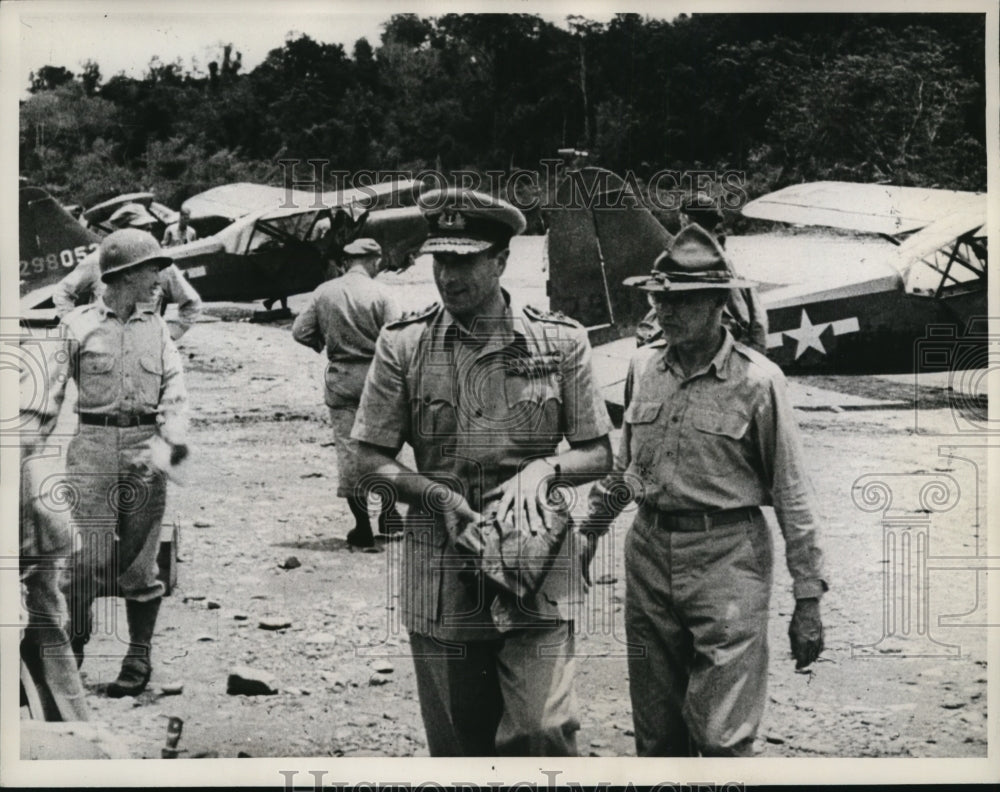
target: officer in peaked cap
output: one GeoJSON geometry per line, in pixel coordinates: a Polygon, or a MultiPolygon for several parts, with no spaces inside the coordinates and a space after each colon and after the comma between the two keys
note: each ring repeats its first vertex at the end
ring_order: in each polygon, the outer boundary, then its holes
{"type": "Polygon", "coordinates": [[[96,302],[74,309],[63,320],[65,343],[53,349],[47,361],[47,409],[36,411],[43,439],[53,429],[70,377],[76,382],[80,427],[69,443],[66,455],[66,481],[74,493],[72,515],[79,535],[64,593],[70,613],[70,642],[80,664],[91,633],[91,607],[96,596],[120,596],[125,598],[129,643],[118,677],[106,687],[110,697],[134,696],[146,688],[151,672],[151,645],[164,585],[158,578],[157,554],[166,494],[166,471],[150,463],[166,445],[170,465],[179,464],[187,455],[187,399],[180,356],[163,321],[150,301],[160,271],[172,263],[153,236],[139,229],[123,229],[106,236],[98,250],[99,269],[106,288],[96,302]]]}
{"type": "MultiPolygon", "coordinates": [[[[346,498],[355,525],[346,533],[348,546],[371,551],[378,551],[368,512],[367,493],[359,484],[357,469],[358,444],[351,435],[365,379],[374,354],[379,333],[384,325],[399,318],[401,311],[391,290],[376,278],[383,265],[382,250],[378,242],[371,238],[358,238],[343,248],[344,274],[320,284],[313,293],[305,309],[296,317],[292,330],[294,340],[319,352],[326,351],[327,364],[324,373],[324,396],[334,434],[338,468],[338,497],[346,498]]],[[[393,533],[400,523],[398,512],[389,504],[385,504],[378,522],[381,535],[393,533]]]]}
{"type": "Polygon", "coordinates": [[[437,254],[470,255],[495,247],[506,249],[511,238],[522,233],[526,227],[526,221],[520,210],[503,200],[475,191],[458,188],[429,191],[421,196],[419,204],[428,226],[428,238],[421,247],[420,253],[437,254]]]}
{"type": "Polygon", "coordinates": [[[582,530],[599,537],[625,506],[609,493],[625,486],[643,495],[625,545],[626,585],[625,631],[630,644],[645,646],[645,654],[632,653],[627,660],[638,756],[750,756],[766,700],[768,607],[773,567],[770,533],[759,507],[773,504],[783,536],[796,602],[789,633],[797,668],[809,666],[824,648],[819,599],[827,588],[801,443],[782,372],[764,356],[736,341],[721,319],[729,292],[746,284],[732,275],[717,240],[696,224],[681,231],[647,275],[628,278],[625,284],[647,292],[663,331],[663,339],[637,353],[628,371],[622,445],[612,474],[591,489],[589,515],[582,530]]]}
{"type": "Polygon", "coordinates": [[[453,189],[426,193],[419,201],[430,232],[420,251],[432,255],[434,277],[442,301],[387,325],[380,335],[352,435],[360,443],[359,468],[409,506],[404,536],[411,551],[401,555],[401,614],[410,639],[429,750],[432,756],[575,755],[579,715],[574,691],[573,604],[582,597],[583,553],[565,515],[549,496],[552,486],[567,478],[575,483],[602,475],[610,467],[609,422],[594,380],[586,331],[579,324],[560,315],[518,304],[500,285],[512,237],[525,229],[524,215],[508,202],[469,190],[453,189]],[[518,536],[551,535],[550,552],[562,556],[530,560],[530,586],[509,585],[518,575],[518,536]],[[415,471],[394,459],[404,442],[414,449],[415,471]],[[483,555],[486,546],[505,548],[503,559],[483,555]],[[570,449],[556,452],[564,438],[570,449]]]}

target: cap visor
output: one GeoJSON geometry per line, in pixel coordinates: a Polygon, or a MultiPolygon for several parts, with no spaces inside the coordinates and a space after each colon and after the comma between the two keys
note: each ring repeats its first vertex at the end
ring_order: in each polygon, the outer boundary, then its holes
{"type": "Polygon", "coordinates": [[[475,254],[488,249],[494,244],[490,241],[453,237],[437,237],[426,240],[419,249],[419,254],[426,254],[449,253],[459,255],[475,254]]]}

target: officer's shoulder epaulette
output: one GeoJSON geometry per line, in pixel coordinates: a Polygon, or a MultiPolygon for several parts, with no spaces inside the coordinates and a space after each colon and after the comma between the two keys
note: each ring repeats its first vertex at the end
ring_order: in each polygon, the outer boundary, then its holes
{"type": "Polygon", "coordinates": [[[583,327],[579,322],[558,311],[547,310],[543,310],[530,305],[525,305],[523,310],[525,314],[531,318],[542,321],[565,325],[573,327],[583,327]]]}
{"type": "Polygon", "coordinates": [[[430,305],[422,309],[405,313],[399,318],[386,324],[385,327],[390,328],[394,328],[403,326],[423,320],[431,319],[440,310],[441,306],[440,302],[435,302],[430,305]]]}

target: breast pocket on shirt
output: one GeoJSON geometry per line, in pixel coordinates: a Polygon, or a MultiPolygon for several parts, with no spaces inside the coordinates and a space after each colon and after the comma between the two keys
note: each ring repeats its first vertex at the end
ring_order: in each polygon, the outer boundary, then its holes
{"type": "Polygon", "coordinates": [[[692,408],[690,417],[691,423],[695,430],[692,440],[696,445],[689,457],[690,464],[705,476],[718,477],[731,475],[735,467],[742,462],[744,455],[744,442],[750,423],[747,417],[737,412],[704,408],[692,408]]]}
{"type": "Polygon", "coordinates": [[[110,351],[102,347],[96,346],[81,351],[79,362],[79,386],[81,407],[85,410],[109,404],[114,400],[117,393],[115,382],[115,357],[110,351]]]}
{"type": "Polygon", "coordinates": [[[656,422],[662,410],[662,402],[634,401],[629,404],[624,414],[624,421],[630,425],[632,453],[633,461],[642,475],[651,470],[657,456],[657,452],[663,441],[662,433],[656,431],[656,422]]]}
{"type": "Polygon", "coordinates": [[[137,381],[141,402],[151,409],[155,409],[159,402],[163,373],[162,360],[159,355],[144,355],[140,357],[137,375],[137,381]]]}
{"type": "Polygon", "coordinates": [[[507,409],[506,413],[501,419],[508,436],[516,443],[553,446],[558,444],[562,436],[561,416],[562,412],[562,401],[557,372],[541,372],[528,374],[508,374],[504,381],[504,387],[507,409]]]}
{"type": "Polygon", "coordinates": [[[458,428],[457,413],[457,404],[454,393],[451,367],[435,366],[427,369],[422,373],[413,391],[415,395],[411,402],[411,416],[414,432],[419,442],[439,444],[451,440],[457,433],[458,428]]]}

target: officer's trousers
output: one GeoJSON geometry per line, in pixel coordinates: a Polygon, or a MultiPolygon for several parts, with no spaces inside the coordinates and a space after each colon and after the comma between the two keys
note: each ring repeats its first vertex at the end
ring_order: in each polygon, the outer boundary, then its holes
{"type": "Polygon", "coordinates": [[[150,465],[149,443],[156,433],[154,426],[119,428],[83,425],[68,446],[66,468],[69,496],[74,499],[72,512],[76,530],[75,546],[65,593],[76,636],[95,598],[101,596],[119,596],[139,601],[148,601],[164,595],[164,584],[157,579],[160,529],[166,498],[166,480],[164,474],[150,465]]]}
{"type": "Polygon", "coordinates": [[[658,527],[654,513],[641,509],[626,539],[626,636],[631,645],[628,662],[637,756],[750,756],[766,699],[767,663],[767,623],[773,564],[772,542],[764,517],[756,510],[752,519],[696,532],[671,532],[658,527]]]}
{"type": "Polygon", "coordinates": [[[409,633],[421,708],[430,756],[575,756],[579,718],[573,684],[574,668],[572,623],[566,621],[551,629],[520,628],[503,634],[502,639],[464,642],[441,641],[418,633],[409,633]]]}

